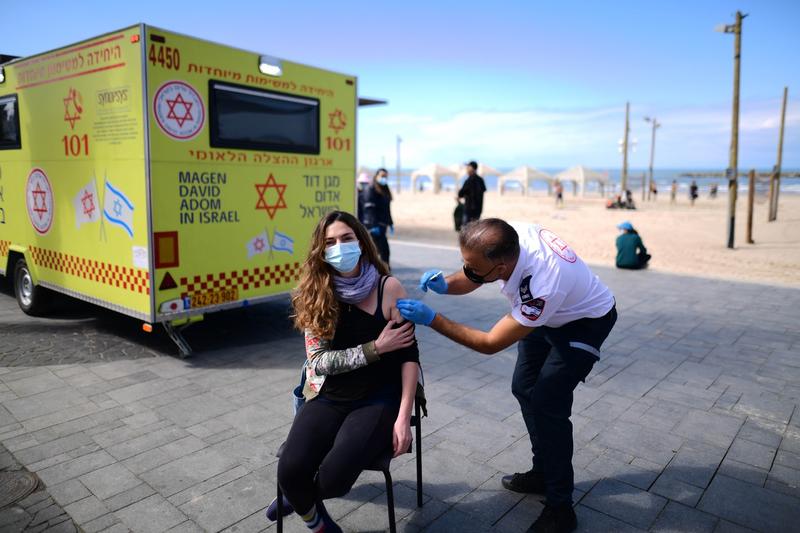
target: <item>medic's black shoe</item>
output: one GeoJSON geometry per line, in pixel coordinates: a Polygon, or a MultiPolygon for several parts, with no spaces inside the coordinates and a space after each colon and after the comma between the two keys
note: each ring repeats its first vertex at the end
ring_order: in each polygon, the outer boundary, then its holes
{"type": "Polygon", "coordinates": [[[503,486],[507,489],[518,493],[541,494],[545,494],[545,487],[544,476],[542,472],[536,472],[532,470],[527,472],[504,476],[501,481],[503,486]]]}
{"type": "Polygon", "coordinates": [[[559,506],[546,505],[539,517],[530,527],[527,531],[529,533],[569,533],[573,531],[577,528],[577,517],[571,504],[557,505],[559,506]]]}

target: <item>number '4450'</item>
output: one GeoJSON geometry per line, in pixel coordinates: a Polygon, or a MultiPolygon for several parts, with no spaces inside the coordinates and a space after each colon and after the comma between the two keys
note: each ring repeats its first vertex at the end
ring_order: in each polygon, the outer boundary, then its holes
{"type": "Polygon", "coordinates": [[[157,64],[164,68],[168,69],[179,70],[180,66],[180,54],[179,49],[166,46],[151,44],[148,55],[148,59],[153,65],[157,64]]]}
{"type": "Polygon", "coordinates": [[[88,156],[89,154],[89,137],[87,133],[81,136],[76,135],[64,136],[62,138],[62,142],[64,146],[65,156],[70,157],[70,156],[75,157],[83,155],[88,156]]]}

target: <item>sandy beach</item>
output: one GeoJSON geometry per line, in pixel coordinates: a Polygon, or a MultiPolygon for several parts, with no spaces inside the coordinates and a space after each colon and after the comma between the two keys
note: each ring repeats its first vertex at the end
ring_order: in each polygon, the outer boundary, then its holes
{"type": "MultiPolygon", "coordinates": [[[[588,264],[614,265],[615,253],[616,224],[628,219],[640,233],[648,250],[653,256],[651,270],[703,277],[785,285],[800,287],[800,195],[781,194],[777,221],[767,224],[767,199],[763,196],[756,196],[754,213],[753,234],[755,244],[746,244],[747,195],[740,193],[737,204],[735,250],[727,249],[727,199],[724,194],[713,200],[701,195],[693,208],[685,196],[679,197],[676,205],[670,205],[668,195],[661,194],[657,202],[641,202],[637,195],[638,210],[610,210],[605,208],[605,201],[597,196],[583,198],[566,192],[564,208],[556,208],[554,198],[542,195],[524,197],[517,191],[501,196],[493,190],[485,195],[483,216],[536,223],[551,229],[572,246],[588,264]]],[[[452,212],[455,206],[454,194],[445,190],[436,196],[430,191],[414,193],[404,191],[395,195],[392,208],[396,231],[394,239],[456,246],[458,237],[453,228],[452,212]]]]}

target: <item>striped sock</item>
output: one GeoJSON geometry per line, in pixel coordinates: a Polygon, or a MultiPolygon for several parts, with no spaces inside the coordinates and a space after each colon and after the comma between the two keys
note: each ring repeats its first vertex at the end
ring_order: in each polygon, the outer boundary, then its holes
{"type": "Polygon", "coordinates": [[[321,515],[317,511],[316,506],[313,506],[307,514],[301,515],[301,517],[305,524],[312,532],[317,533],[322,533],[325,529],[323,520],[321,515]]]}

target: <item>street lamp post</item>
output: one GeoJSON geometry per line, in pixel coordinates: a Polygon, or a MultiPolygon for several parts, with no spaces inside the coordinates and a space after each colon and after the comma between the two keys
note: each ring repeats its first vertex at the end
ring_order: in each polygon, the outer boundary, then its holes
{"type": "Polygon", "coordinates": [[[734,48],[734,66],[732,118],[732,130],[729,159],[729,166],[726,172],[729,180],[728,192],[729,215],[727,248],[734,248],[735,213],[738,184],[738,144],[739,110],[740,68],[742,21],[747,15],[737,10],[735,24],[719,25],[715,30],[725,33],[733,33],[735,37],[734,48]]]}
{"type": "Polygon", "coordinates": [[[629,102],[626,102],[625,126],[622,149],[623,153],[623,164],[621,178],[621,191],[623,195],[627,189],[628,167],[628,142],[630,126],[629,125],[629,102]]]}
{"type": "Polygon", "coordinates": [[[662,123],[659,123],[655,117],[645,117],[644,120],[649,123],[652,123],[651,151],[650,155],[649,172],[649,178],[647,198],[649,202],[650,198],[651,200],[651,195],[653,187],[653,175],[654,155],[655,145],[656,129],[660,127],[662,123]]]}

